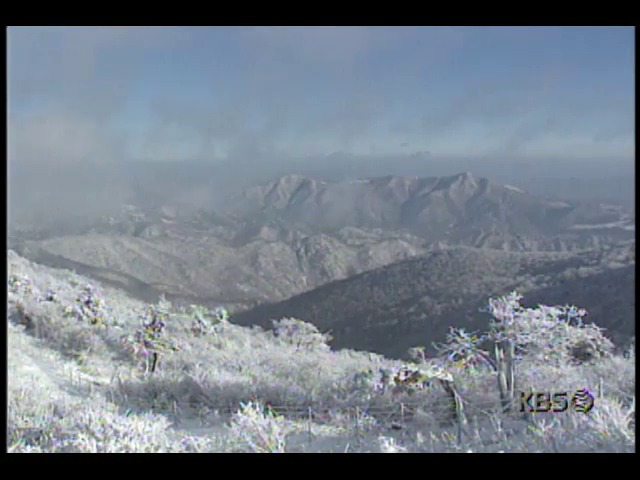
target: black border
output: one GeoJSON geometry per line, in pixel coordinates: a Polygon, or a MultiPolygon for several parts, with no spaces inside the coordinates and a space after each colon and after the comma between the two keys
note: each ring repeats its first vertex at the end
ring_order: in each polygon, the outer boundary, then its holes
{"type": "MultiPolygon", "coordinates": [[[[336,25],[361,24],[365,23],[372,24],[397,25],[414,24],[415,19],[413,18],[414,10],[419,7],[405,5],[404,8],[395,5],[391,8],[377,9],[371,3],[366,7],[361,7],[357,10],[364,10],[351,17],[347,15],[346,20],[339,22],[331,15],[327,22],[318,21],[324,19],[323,14],[334,14],[337,11],[344,14],[344,7],[337,10],[326,4],[322,4],[313,14],[313,23],[324,24],[324,23],[336,25]],[[400,22],[394,21],[395,18],[400,18],[400,22]]],[[[103,455],[98,457],[79,454],[63,454],[27,456],[23,454],[14,454],[10,455],[6,453],[7,449],[6,445],[7,435],[6,429],[7,421],[7,371],[5,362],[5,368],[0,370],[3,377],[2,383],[4,390],[4,408],[0,410],[5,427],[2,432],[5,446],[0,460],[2,464],[8,463],[10,458],[12,463],[26,463],[30,466],[43,465],[60,462],[65,468],[63,475],[67,476],[75,473],[73,466],[86,462],[90,463],[99,462],[104,458],[108,462],[112,462],[114,454],[103,455]]],[[[418,468],[419,475],[431,476],[435,474],[442,477],[443,473],[437,471],[443,467],[445,476],[458,476],[461,472],[461,464],[454,456],[463,454],[446,454],[431,454],[428,458],[420,457],[415,454],[403,455],[400,460],[395,457],[385,457],[395,459],[394,466],[400,466],[400,475],[414,475],[413,466],[418,468]],[[436,457],[442,464],[436,465],[436,457]]],[[[284,16],[275,14],[272,4],[266,3],[262,8],[256,5],[243,5],[243,14],[237,17],[223,15],[219,17],[215,13],[220,7],[219,5],[211,4],[214,9],[214,13],[211,18],[217,20],[225,19],[227,24],[240,25],[280,25],[290,23],[285,21],[287,15],[294,9],[290,6],[284,6],[288,13],[284,16]]],[[[213,459],[207,455],[217,455],[216,454],[194,455],[188,456],[187,461],[190,468],[187,472],[194,475],[209,475],[250,474],[254,472],[247,471],[248,463],[240,466],[241,470],[229,471],[220,461],[224,459],[229,462],[228,467],[233,466],[233,457],[239,454],[219,454],[213,459]],[[201,461],[202,470],[196,468],[201,461]]],[[[452,6],[457,12],[455,17],[443,15],[440,10],[441,5],[430,7],[438,13],[438,21],[452,20],[459,23],[465,18],[464,13],[468,13],[466,18],[475,22],[482,20],[486,21],[496,19],[495,15],[491,16],[484,4],[468,5],[461,4],[452,6]]],[[[327,469],[323,471],[317,469],[311,470],[301,470],[294,467],[289,470],[297,476],[306,473],[320,475],[334,474],[339,472],[348,475],[362,475],[369,469],[378,465],[381,458],[386,458],[381,454],[368,454],[365,461],[351,464],[358,470],[354,471],[348,469],[339,471],[330,468],[330,463],[326,465],[327,469]]],[[[504,456],[496,463],[487,466],[496,470],[484,470],[483,473],[503,473],[507,475],[517,475],[524,470],[526,464],[518,463],[518,457],[524,454],[518,454],[514,459],[512,455],[504,456]],[[508,469],[507,464],[513,462],[512,467],[508,469]]],[[[142,460],[145,464],[144,472],[148,477],[151,473],[149,466],[155,464],[160,466],[166,458],[179,463],[180,456],[164,454],[156,454],[151,458],[143,458],[138,454],[130,454],[125,457],[119,457],[120,461],[133,462],[142,460]]],[[[515,22],[521,25],[527,25],[537,19],[543,20],[537,13],[553,13],[558,21],[558,5],[554,4],[551,9],[540,3],[534,5],[530,4],[516,5],[510,8],[527,8],[527,22],[515,22]]],[[[572,458],[569,465],[570,469],[567,473],[575,475],[579,471],[589,469],[586,473],[592,473],[591,465],[587,458],[592,457],[598,465],[604,466],[602,456],[589,456],[582,454],[571,454],[571,456],[581,458],[572,458]]],[[[67,22],[52,22],[56,17],[60,20],[69,20],[69,15],[61,15],[57,5],[51,10],[55,10],[52,16],[49,11],[43,10],[39,7],[34,8],[28,20],[34,20],[39,13],[41,19],[47,18],[46,24],[67,22]]],[[[5,55],[4,67],[2,78],[5,83],[5,107],[7,107],[7,63],[6,59],[8,30],[5,25],[5,33],[2,38],[4,45],[3,51],[5,55]]],[[[121,9],[114,5],[110,5],[106,10],[95,4],[97,16],[102,21],[109,17],[109,12],[122,13],[121,9]]],[[[257,461],[255,456],[251,457],[257,467],[261,461],[264,465],[273,465],[280,464],[283,460],[275,460],[283,456],[269,456],[261,455],[257,461]]],[[[466,457],[470,467],[474,464],[482,463],[482,458],[494,463],[495,459],[486,455],[479,458],[477,455],[472,457],[466,457]]],[[[5,359],[8,359],[7,332],[6,324],[5,328],[0,330],[4,336],[3,340],[5,359]]],[[[578,18],[575,7],[565,17],[560,14],[560,18],[575,22],[578,18]]],[[[559,473],[555,470],[541,470],[537,464],[530,473],[544,474],[559,473]]],[[[331,462],[348,462],[349,459],[362,454],[347,456],[339,455],[331,462]]],[[[607,16],[607,12],[598,8],[597,15],[599,21],[616,16],[614,15],[607,16]]],[[[170,8],[172,20],[180,20],[180,9],[170,8]]],[[[287,470],[273,470],[259,473],[270,475],[282,475],[287,470]]],[[[293,457],[301,457],[303,461],[309,461],[309,455],[329,455],[327,454],[299,454],[293,457]]],[[[584,16],[589,17],[589,12],[584,5],[579,8],[584,22],[584,16]]],[[[7,124],[3,130],[5,145],[5,152],[7,155],[7,124]]],[[[77,472],[84,476],[97,473],[94,471],[87,471],[82,469],[77,472]]],[[[10,475],[17,473],[12,472],[3,465],[1,469],[10,475]]],[[[621,468],[620,457],[616,457],[616,468],[621,468]]],[[[125,473],[120,469],[121,465],[113,463],[119,473],[125,473]]],[[[636,60],[636,93],[637,91],[638,66],[636,60]]],[[[7,211],[5,202],[5,229],[7,226],[7,211]]],[[[631,20],[630,15],[626,12],[625,21],[631,20]]],[[[637,51],[638,41],[636,33],[635,38],[635,46],[637,51]]],[[[506,12],[505,6],[500,6],[500,12],[506,12]]],[[[287,465],[290,469],[291,458],[287,458],[287,465]]],[[[192,9],[188,7],[183,11],[193,13],[192,9]]],[[[148,10],[143,17],[149,21],[148,10]]],[[[158,11],[162,7],[155,5],[154,9],[158,11]]],[[[7,268],[7,259],[5,255],[5,273],[7,268]]],[[[3,120],[7,122],[7,109],[3,120]]],[[[5,169],[5,186],[7,181],[7,173],[5,169]]],[[[489,22],[489,25],[498,25],[498,23],[489,22]]],[[[638,126],[636,122],[636,138],[638,131],[638,126]]],[[[636,95],[636,108],[639,101],[636,95]]],[[[309,24],[303,20],[300,24],[309,24]]],[[[164,473],[173,474],[172,470],[164,473]]],[[[221,10],[229,9],[228,5],[221,10]]],[[[385,462],[389,467],[393,465],[385,462]]],[[[23,23],[17,20],[16,24],[23,23]]],[[[371,469],[372,474],[377,472],[371,469]]],[[[6,297],[7,291],[3,290],[6,297]]],[[[387,472],[377,471],[382,474],[387,472]]],[[[316,5],[308,5],[312,8],[316,5]]],[[[429,18],[425,15],[425,21],[429,18]]],[[[425,3],[426,8],[430,6],[425,3]]],[[[80,11],[76,7],[76,12],[80,11]]],[[[5,243],[7,238],[5,233],[5,243]]],[[[547,457],[546,453],[542,457],[547,457]]],[[[49,474],[54,473],[49,470],[49,474]]]]}

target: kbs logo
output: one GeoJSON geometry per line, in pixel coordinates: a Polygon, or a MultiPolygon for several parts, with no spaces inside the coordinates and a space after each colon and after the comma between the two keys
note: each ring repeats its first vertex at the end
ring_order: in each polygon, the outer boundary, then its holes
{"type": "Polygon", "coordinates": [[[579,389],[572,395],[570,401],[568,392],[529,392],[521,392],[520,399],[520,412],[534,413],[549,412],[565,412],[571,407],[574,411],[582,413],[587,413],[594,407],[594,395],[587,389],[579,389]]]}

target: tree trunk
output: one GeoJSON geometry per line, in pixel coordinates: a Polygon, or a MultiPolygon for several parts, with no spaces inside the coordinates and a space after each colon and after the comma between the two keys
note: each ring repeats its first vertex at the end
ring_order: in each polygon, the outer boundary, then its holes
{"type": "Polygon", "coordinates": [[[157,364],[158,359],[158,355],[157,351],[152,353],[150,371],[151,373],[155,372],[155,371],[157,364]]]}
{"type": "Polygon", "coordinates": [[[446,423],[453,422],[451,423],[456,423],[461,426],[467,423],[464,413],[462,400],[453,382],[445,381],[447,380],[438,379],[441,385],[450,399],[451,409],[450,417],[447,419],[446,423]]]}
{"type": "Polygon", "coordinates": [[[503,409],[505,412],[510,411],[513,404],[515,388],[514,367],[514,346],[512,340],[506,340],[496,343],[495,348],[498,388],[503,409]]]}

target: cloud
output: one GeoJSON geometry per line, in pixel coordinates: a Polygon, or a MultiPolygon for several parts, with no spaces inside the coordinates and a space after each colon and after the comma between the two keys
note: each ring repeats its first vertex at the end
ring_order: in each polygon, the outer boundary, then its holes
{"type": "Polygon", "coordinates": [[[282,149],[300,153],[309,148],[323,154],[337,149],[352,150],[375,139],[391,107],[388,97],[376,90],[375,78],[366,77],[371,59],[380,54],[402,53],[411,42],[422,42],[421,62],[433,59],[460,44],[461,33],[447,28],[420,30],[408,28],[359,27],[256,27],[221,29],[130,27],[48,27],[44,28],[11,28],[9,36],[10,142],[13,146],[12,157],[27,161],[31,158],[48,158],[67,162],[102,161],[110,155],[162,160],[196,158],[216,159],[237,156],[285,155],[282,149]],[[115,133],[123,112],[140,91],[139,81],[148,57],[167,58],[172,51],[179,54],[186,47],[185,53],[199,55],[201,72],[224,72],[212,76],[211,90],[216,101],[187,98],[179,92],[159,92],[149,111],[150,123],[137,126],[135,131],[115,133]],[[235,58],[220,48],[208,56],[188,48],[203,44],[215,45],[223,36],[235,58]]]}
{"type": "Polygon", "coordinates": [[[123,158],[125,141],[123,135],[119,135],[117,131],[106,129],[95,119],[67,110],[54,110],[48,109],[17,118],[8,124],[8,154],[10,161],[31,162],[50,162],[58,164],[101,163],[119,160],[123,158]]]}
{"type": "Polygon", "coordinates": [[[147,133],[139,140],[135,154],[137,158],[175,159],[204,159],[213,161],[236,156],[260,155],[275,149],[275,145],[288,136],[291,123],[287,106],[283,105],[257,109],[247,101],[228,101],[221,104],[164,98],[155,101],[151,109],[153,121],[147,133]]]}
{"type": "Polygon", "coordinates": [[[305,68],[312,67],[322,69],[327,69],[334,73],[353,66],[359,61],[361,56],[371,48],[374,34],[372,29],[365,27],[253,27],[242,30],[242,41],[247,45],[257,61],[258,68],[264,71],[276,69],[305,68]]]}
{"type": "Polygon", "coordinates": [[[440,108],[427,108],[420,120],[423,131],[427,136],[439,134],[447,130],[453,130],[468,122],[500,123],[508,124],[528,116],[549,104],[551,98],[550,93],[557,81],[555,68],[542,73],[540,78],[526,80],[515,84],[512,80],[490,81],[469,84],[462,94],[453,97],[440,108]]]}
{"type": "Polygon", "coordinates": [[[124,153],[125,138],[113,123],[130,100],[141,71],[141,61],[149,48],[168,49],[181,45],[190,37],[173,29],[107,27],[11,27],[8,34],[9,140],[10,158],[18,159],[22,162],[52,160],[64,162],[119,160],[124,153]]]}
{"type": "MultiPolygon", "coordinates": [[[[628,136],[629,130],[613,112],[604,125],[596,123],[603,110],[619,108],[606,103],[611,95],[604,81],[602,101],[585,102],[584,95],[562,95],[567,83],[566,67],[554,57],[542,64],[534,76],[510,71],[499,79],[482,58],[479,77],[456,77],[442,86],[442,79],[455,74],[465,61],[488,46],[495,48],[496,64],[504,68],[513,59],[500,50],[504,44],[516,44],[518,51],[533,52],[542,42],[538,29],[372,27],[325,27],[166,28],[162,27],[58,27],[9,29],[9,129],[10,157],[22,161],[46,158],[61,162],[102,162],[124,158],[167,160],[246,158],[264,159],[342,151],[350,153],[375,152],[396,153],[430,149],[435,155],[488,153],[519,154],[544,138],[578,131],[613,149],[628,136]]],[[[561,42],[561,30],[549,31],[555,42],[561,42]]],[[[621,93],[617,106],[629,96],[621,93]]]]}
{"type": "Polygon", "coordinates": [[[510,133],[503,137],[503,145],[501,149],[501,154],[515,154],[522,153],[525,148],[546,135],[558,133],[559,127],[557,119],[552,116],[547,116],[541,119],[535,119],[527,118],[514,128],[510,133]]]}
{"type": "Polygon", "coordinates": [[[9,80],[10,96],[15,102],[35,96],[47,96],[74,108],[86,109],[106,106],[126,96],[133,82],[139,73],[140,61],[147,48],[165,46],[176,40],[175,33],[170,30],[116,27],[71,27],[19,28],[14,27],[9,30],[8,40],[9,54],[9,80]]]}

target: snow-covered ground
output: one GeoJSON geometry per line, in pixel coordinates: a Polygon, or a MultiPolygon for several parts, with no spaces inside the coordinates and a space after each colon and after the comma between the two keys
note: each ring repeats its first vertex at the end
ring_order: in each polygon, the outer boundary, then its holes
{"type": "Polygon", "coordinates": [[[122,293],[70,272],[46,268],[9,254],[10,283],[8,302],[8,447],[10,452],[233,452],[238,451],[343,452],[570,451],[634,451],[636,438],[630,436],[627,396],[635,390],[635,361],[616,357],[599,365],[556,368],[545,364],[519,371],[520,378],[528,385],[546,389],[596,385],[599,378],[605,378],[610,397],[602,397],[602,411],[590,419],[568,415],[541,423],[500,415],[493,372],[455,371],[454,378],[465,401],[468,423],[461,427],[442,422],[452,414],[442,389],[430,388],[412,397],[377,397],[353,381],[369,369],[398,368],[402,363],[365,352],[331,351],[326,348],[302,348],[264,331],[226,324],[212,336],[195,337],[184,317],[174,314],[166,332],[182,344],[179,351],[162,355],[157,372],[145,375],[134,358],[129,358],[121,342],[123,334],[135,330],[145,306],[122,293]],[[110,318],[117,318],[121,327],[97,328],[63,314],[89,282],[93,284],[110,318]],[[317,415],[294,415],[291,410],[273,417],[266,411],[247,412],[239,406],[254,401],[279,405],[308,405],[317,415]],[[364,398],[390,413],[353,416],[352,402],[362,402],[364,398]],[[415,402],[415,412],[402,416],[399,430],[396,410],[400,402],[415,402]],[[583,441],[593,435],[608,440],[592,445],[583,441]],[[47,289],[56,292],[54,301],[42,300],[47,289]],[[327,402],[342,402],[340,407],[324,411],[327,402]]]}

